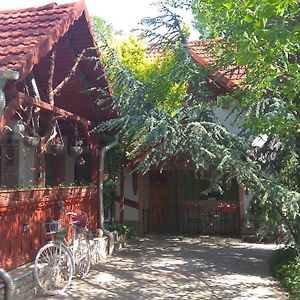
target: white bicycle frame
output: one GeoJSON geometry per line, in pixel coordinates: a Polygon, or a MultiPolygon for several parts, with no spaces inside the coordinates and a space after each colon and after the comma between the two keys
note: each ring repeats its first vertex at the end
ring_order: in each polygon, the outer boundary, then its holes
{"type": "MultiPolygon", "coordinates": [[[[76,265],[78,262],[76,257],[76,253],[79,245],[77,227],[76,229],[76,224],[71,222],[70,224],[71,224],[73,228],[72,239],[73,244],[71,246],[64,238],[64,243],[63,243],[66,247],[72,259],[73,266],[74,270],[74,274],[76,265]]],[[[77,216],[77,214],[73,212],[69,212],[65,215],[67,216],[71,215],[72,216],[77,216]]]]}

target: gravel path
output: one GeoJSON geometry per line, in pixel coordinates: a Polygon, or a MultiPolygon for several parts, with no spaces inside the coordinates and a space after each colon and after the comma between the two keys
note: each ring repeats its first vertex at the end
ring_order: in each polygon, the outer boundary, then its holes
{"type": "Polygon", "coordinates": [[[276,246],[272,245],[242,243],[238,240],[221,238],[207,238],[203,237],[179,239],[171,236],[151,235],[136,240],[117,252],[113,257],[108,258],[100,264],[93,267],[89,276],[84,279],[74,279],[70,288],[63,297],[40,297],[40,299],[118,299],[122,300],[149,299],[207,299],[211,300],[220,299],[287,299],[285,293],[278,287],[278,283],[271,277],[268,269],[267,260],[276,246]]]}

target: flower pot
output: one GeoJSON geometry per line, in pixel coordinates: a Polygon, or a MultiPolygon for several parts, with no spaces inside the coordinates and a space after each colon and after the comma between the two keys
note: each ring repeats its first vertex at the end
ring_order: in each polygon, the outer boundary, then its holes
{"type": "Polygon", "coordinates": [[[69,149],[69,151],[70,155],[74,156],[78,156],[82,154],[83,150],[83,147],[81,146],[71,146],[69,149]]]}
{"type": "Polygon", "coordinates": [[[29,147],[37,147],[40,141],[41,140],[37,137],[29,136],[24,136],[23,139],[25,145],[29,147]]]}
{"type": "Polygon", "coordinates": [[[59,154],[63,152],[64,150],[64,145],[62,144],[58,144],[54,143],[50,145],[51,152],[54,154],[59,154]]]}

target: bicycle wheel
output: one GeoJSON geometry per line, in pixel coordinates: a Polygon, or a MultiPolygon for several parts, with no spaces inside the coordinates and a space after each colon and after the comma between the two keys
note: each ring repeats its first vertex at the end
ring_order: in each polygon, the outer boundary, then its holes
{"type": "Polygon", "coordinates": [[[76,251],[76,262],[78,270],[79,277],[83,277],[87,275],[90,269],[91,261],[91,254],[90,245],[87,233],[85,231],[83,232],[78,234],[78,247],[76,251]]]}
{"type": "Polygon", "coordinates": [[[73,262],[72,257],[66,247],[62,243],[58,242],[49,242],[40,249],[35,259],[34,272],[35,278],[40,288],[47,294],[51,295],[55,295],[62,294],[69,286],[71,282],[74,271],[73,262]]]}

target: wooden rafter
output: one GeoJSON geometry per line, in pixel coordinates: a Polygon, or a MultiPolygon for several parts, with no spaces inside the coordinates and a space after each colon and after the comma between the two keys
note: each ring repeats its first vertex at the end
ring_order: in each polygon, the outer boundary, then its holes
{"type": "Polygon", "coordinates": [[[86,49],[83,49],[76,59],[69,73],[59,85],[53,90],[53,94],[55,95],[59,94],[59,93],[61,90],[70,79],[74,76],[77,69],[86,52],[86,49]]]}
{"type": "Polygon", "coordinates": [[[90,127],[94,126],[92,122],[63,109],[59,108],[39,99],[34,98],[26,95],[22,93],[18,92],[15,96],[4,109],[3,114],[0,121],[0,133],[3,132],[4,128],[14,116],[19,107],[23,104],[30,104],[43,110],[49,111],[54,113],[55,115],[75,120],[75,121],[83,123],[90,127]]]}

